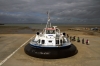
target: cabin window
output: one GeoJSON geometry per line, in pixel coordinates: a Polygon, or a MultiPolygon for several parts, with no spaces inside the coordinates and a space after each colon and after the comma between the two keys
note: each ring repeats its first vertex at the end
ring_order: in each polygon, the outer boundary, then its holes
{"type": "Polygon", "coordinates": [[[42,44],[46,43],[45,42],[45,40],[42,40],[42,44]]]}
{"type": "Polygon", "coordinates": [[[52,43],[52,41],[47,41],[50,43],[52,43]]]}
{"type": "Polygon", "coordinates": [[[55,34],[55,30],[46,30],[46,34],[55,34]]]}
{"type": "Polygon", "coordinates": [[[59,44],[59,40],[56,40],[56,44],[59,44]]]}
{"type": "Polygon", "coordinates": [[[39,38],[39,42],[40,44],[40,40],[39,38]]]}
{"type": "Polygon", "coordinates": [[[61,45],[62,44],[62,40],[60,40],[61,45]]]}

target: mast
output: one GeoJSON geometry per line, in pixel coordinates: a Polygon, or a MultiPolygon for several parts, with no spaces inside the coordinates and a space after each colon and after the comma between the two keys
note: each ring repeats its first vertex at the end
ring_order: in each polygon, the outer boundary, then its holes
{"type": "Polygon", "coordinates": [[[48,18],[46,26],[46,28],[50,28],[51,27],[50,18],[49,12],[47,11],[48,18]]]}

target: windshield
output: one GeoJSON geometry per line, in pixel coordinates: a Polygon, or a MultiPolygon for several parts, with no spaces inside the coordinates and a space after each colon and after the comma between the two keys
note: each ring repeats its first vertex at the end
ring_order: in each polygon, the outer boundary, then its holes
{"type": "Polygon", "coordinates": [[[46,34],[55,34],[55,30],[46,30],[46,34]]]}

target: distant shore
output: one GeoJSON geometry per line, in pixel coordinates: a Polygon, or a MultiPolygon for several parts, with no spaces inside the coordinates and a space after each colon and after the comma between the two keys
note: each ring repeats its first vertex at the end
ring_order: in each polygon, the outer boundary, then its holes
{"type": "MultiPolygon", "coordinates": [[[[33,24],[29,25],[31,24],[25,25],[21,25],[23,24],[19,25],[11,25],[13,26],[9,25],[8,26],[6,25],[2,26],[4,25],[0,25],[0,34],[36,34],[37,32],[41,32],[45,27],[45,25],[35,24],[33,24]]],[[[75,34],[76,32],[76,36],[79,32],[81,35],[98,35],[99,37],[100,33],[100,26],[98,25],[99,26],[91,25],[87,26],[89,25],[82,25],[84,26],[80,25],[82,26],[78,25],[77,26],[75,25],[67,25],[69,26],[65,25],[59,25],[58,28],[60,28],[61,32],[65,32],[69,34],[75,34]],[[99,29],[99,31],[93,31],[89,30],[93,27],[98,27],[99,29]]]]}

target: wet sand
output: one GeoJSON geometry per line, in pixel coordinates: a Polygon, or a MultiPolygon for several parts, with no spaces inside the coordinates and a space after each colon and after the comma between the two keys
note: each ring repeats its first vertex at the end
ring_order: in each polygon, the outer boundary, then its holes
{"type": "MultiPolygon", "coordinates": [[[[94,31],[92,35],[85,31],[86,32],[82,31],[69,30],[68,31],[66,27],[66,30],[64,26],[64,28],[60,27],[62,30],[62,31],[67,33],[71,36],[81,37],[80,38],[80,39],[84,38],[85,40],[88,39],[89,39],[90,43],[89,45],[84,44],[80,43],[82,42],[78,43],[76,41],[72,41],[73,44],[77,47],[78,51],[79,52],[75,55],[71,57],[59,59],[42,59],[29,56],[28,55],[24,53],[24,47],[25,45],[21,48],[12,56],[4,63],[3,62],[2,66],[100,66],[100,36],[99,38],[100,34],[97,32],[95,33],[94,31]]],[[[0,62],[4,59],[15,50],[26,41],[34,35],[35,34],[0,34],[0,38],[1,36],[0,41],[0,62]]]]}

